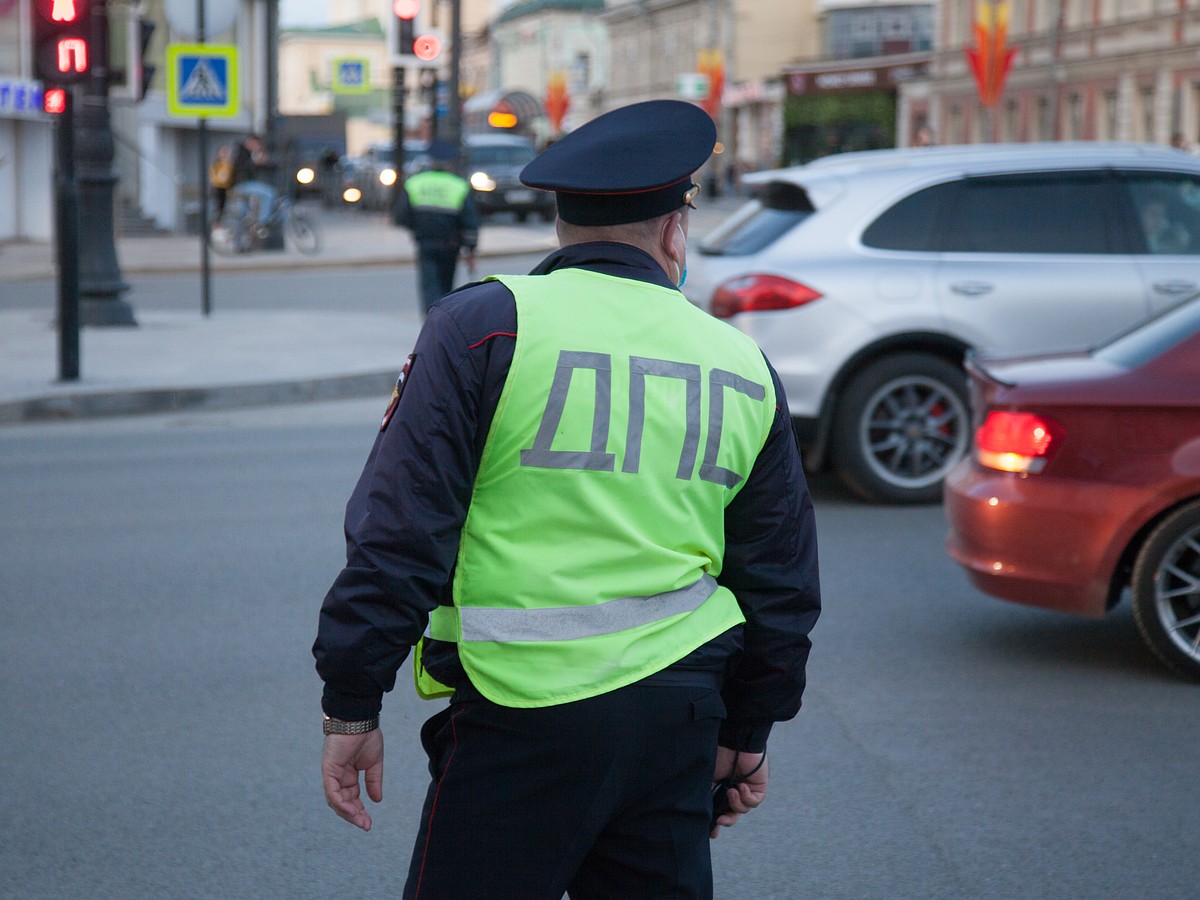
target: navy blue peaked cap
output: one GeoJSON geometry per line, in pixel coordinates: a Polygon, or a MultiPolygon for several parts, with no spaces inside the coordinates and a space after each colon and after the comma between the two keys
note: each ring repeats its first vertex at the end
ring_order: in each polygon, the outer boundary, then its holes
{"type": "Polygon", "coordinates": [[[527,186],[556,192],[559,216],[568,223],[579,225],[615,225],[649,219],[683,207],[693,174],[710,157],[716,143],[716,129],[710,116],[694,104],[675,100],[653,100],[616,109],[587,122],[547,148],[524,168],[519,179],[527,186]]]}

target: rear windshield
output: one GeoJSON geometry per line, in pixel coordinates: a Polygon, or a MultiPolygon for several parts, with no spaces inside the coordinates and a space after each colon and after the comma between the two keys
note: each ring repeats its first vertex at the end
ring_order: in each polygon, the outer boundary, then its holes
{"type": "Polygon", "coordinates": [[[774,181],[763,188],[754,201],[722,226],[713,231],[700,247],[700,253],[707,255],[740,256],[751,255],[764,249],[811,215],[815,210],[805,190],[800,186],[774,181]]]}

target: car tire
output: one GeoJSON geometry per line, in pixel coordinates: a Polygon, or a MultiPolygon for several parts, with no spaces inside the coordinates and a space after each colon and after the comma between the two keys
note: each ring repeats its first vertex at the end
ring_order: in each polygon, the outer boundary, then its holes
{"type": "Polygon", "coordinates": [[[950,470],[968,451],[971,442],[970,417],[966,378],[961,368],[941,358],[920,352],[889,356],[871,363],[848,382],[837,405],[832,430],[833,465],[842,481],[865,500],[887,503],[929,503],[941,500],[943,481],[950,470]]]}
{"type": "Polygon", "coordinates": [[[1200,500],[1195,500],[1170,514],[1150,533],[1137,555],[1133,569],[1131,586],[1135,621],[1143,639],[1157,657],[1172,671],[1193,679],[1200,679],[1200,500]]]}

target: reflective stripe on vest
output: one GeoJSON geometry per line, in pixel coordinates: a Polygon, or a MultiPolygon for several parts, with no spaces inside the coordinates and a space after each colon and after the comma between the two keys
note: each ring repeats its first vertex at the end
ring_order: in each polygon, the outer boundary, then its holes
{"type": "Polygon", "coordinates": [[[465,180],[451,173],[436,171],[427,171],[418,174],[407,180],[404,187],[411,207],[416,210],[443,212],[449,214],[457,214],[462,208],[469,194],[470,186],[465,180]]]}
{"type": "Polygon", "coordinates": [[[437,640],[473,642],[541,642],[574,640],[616,633],[655,622],[699,608],[717,589],[717,582],[712,576],[704,575],[690,586],[652,596],[619,598],[588,606],[523,609],[492,607],[457,608],[442,606],[431,612],[429,634],[437,640]],[[455,623],[456,618],[461,625],[461,638],[455,623]]]}

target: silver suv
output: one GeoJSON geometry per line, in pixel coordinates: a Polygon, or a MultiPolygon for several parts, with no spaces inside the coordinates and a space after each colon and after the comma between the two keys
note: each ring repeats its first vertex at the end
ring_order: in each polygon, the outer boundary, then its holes
{"type": "Polygon", "coordinates": [[[736,325],[759,343],[780,373],[809,469],[832,467],[852,489],[869,500],[888,502],[928,502],[940,499],[942,479],[970,446],[970,421],[962,361],[967,350],[1031,353],[1084,348],[1170,304],[1200,287],[1200,160],[1176,150],[1150,145],[1091,142],[947,147],[848,153],[798,167],[746,176],[757,197],[711,232],[694,256],[685,292],[693,302],[736,325]]]}

